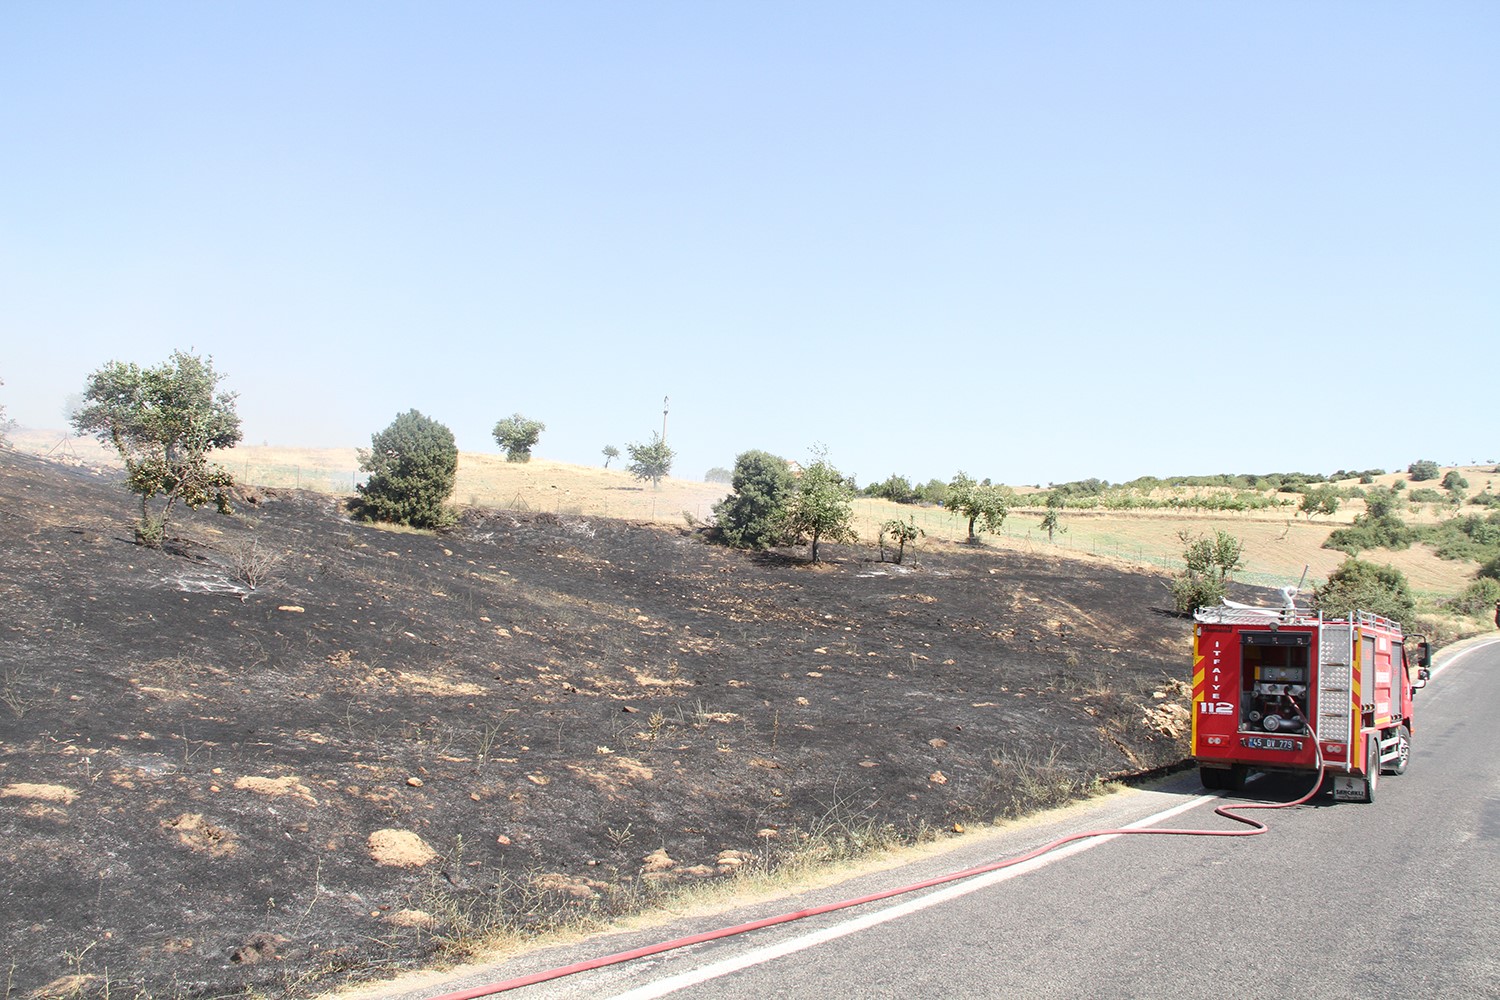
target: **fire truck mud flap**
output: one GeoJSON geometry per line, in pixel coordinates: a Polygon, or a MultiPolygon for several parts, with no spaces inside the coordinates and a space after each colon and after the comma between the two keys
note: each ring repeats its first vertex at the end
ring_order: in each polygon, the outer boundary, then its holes
{"type": "Polygon", "coordinates": [[[1333,775],[1333,796],[1336,801],[1346,801],[1367,802],[1371,800],[1366,779],[1362,776],[1356,775],[1333,775]]]}

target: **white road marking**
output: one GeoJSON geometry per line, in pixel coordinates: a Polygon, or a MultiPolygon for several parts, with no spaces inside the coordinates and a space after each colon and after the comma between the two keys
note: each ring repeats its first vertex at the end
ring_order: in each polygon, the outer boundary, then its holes
{"type": "MultiPolygon", "coordinates": [[[[922,897],[776,944],[752,950],[741,955],[666,978],[617,995],[611,1000],[653,1000],[679,990],[816,946],[925,909],[1039,869],[1070,856],[1092,849],[1120,835],[1112,834],[1075,842],[1047,854],[1016,865],[959,882],[922,897]]],[[[1126,825],[1124,829],[1148,827],[1196,807],[1220,799],[1215,795],[1203,795],[1126,825]]]]}

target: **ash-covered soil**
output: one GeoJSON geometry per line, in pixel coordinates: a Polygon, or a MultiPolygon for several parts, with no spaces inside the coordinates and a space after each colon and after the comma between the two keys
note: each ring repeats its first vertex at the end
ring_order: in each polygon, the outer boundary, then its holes
{"type": "Polygon", "coordinates": [[[0,451],[0,862],[0,970],[8,997],[304,995],[465,952],[490,928],[516,932],[648,906],[675,887],[772,866],[792,852],[838,851],[862,839],[917,838],[1047,805],[1103,779],[1174,765],[1185,755],[1187,623],[1160,610],[1170,602],[1160,577],[1083,563],[960,547],[927,547],[898,567],[864,547],[825,547],[826,562],[809,566],[802,550],[756,555],[719,548],[686,531],[607,519],[471,510],[456,531],[439,536],[383,531],[350,521],[335,497],[286,491],[253,493],[234,516],[180,512],[167,550],[145,550],[130,539],[134,500],[116,481],[0,451]]]}

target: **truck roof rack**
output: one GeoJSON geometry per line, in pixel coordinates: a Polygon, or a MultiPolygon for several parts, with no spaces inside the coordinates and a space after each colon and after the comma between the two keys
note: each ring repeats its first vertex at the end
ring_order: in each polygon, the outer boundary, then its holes
{"type": "Polygon", "coordinates": [[[1275,608],[1262,608],[1242,605],[1199,608],[1193,615],[1196,622],[1210,624],[1258,624],[1299,625],[1344,624],[1366,625],[1391,630],[1402,631],[1402,626],[1399,622],[1370,612],[1356,611],[1348,617],[1340,616],[1325,618],[1319,613],[1309,609],[1291,607],[1275,608]]]}

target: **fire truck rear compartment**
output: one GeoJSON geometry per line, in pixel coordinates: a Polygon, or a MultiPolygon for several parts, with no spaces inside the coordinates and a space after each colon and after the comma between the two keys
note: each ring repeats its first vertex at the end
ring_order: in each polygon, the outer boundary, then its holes
{"type": "Polygon", "coordinates": [[[1312,710],[1309,701],[1311,635],[1304,632],[1268,631],[1241,632],[1241,679],[1239,731],[1243,733],[1304,734],[1308,732],[1306,713],[1312,710]]]}

